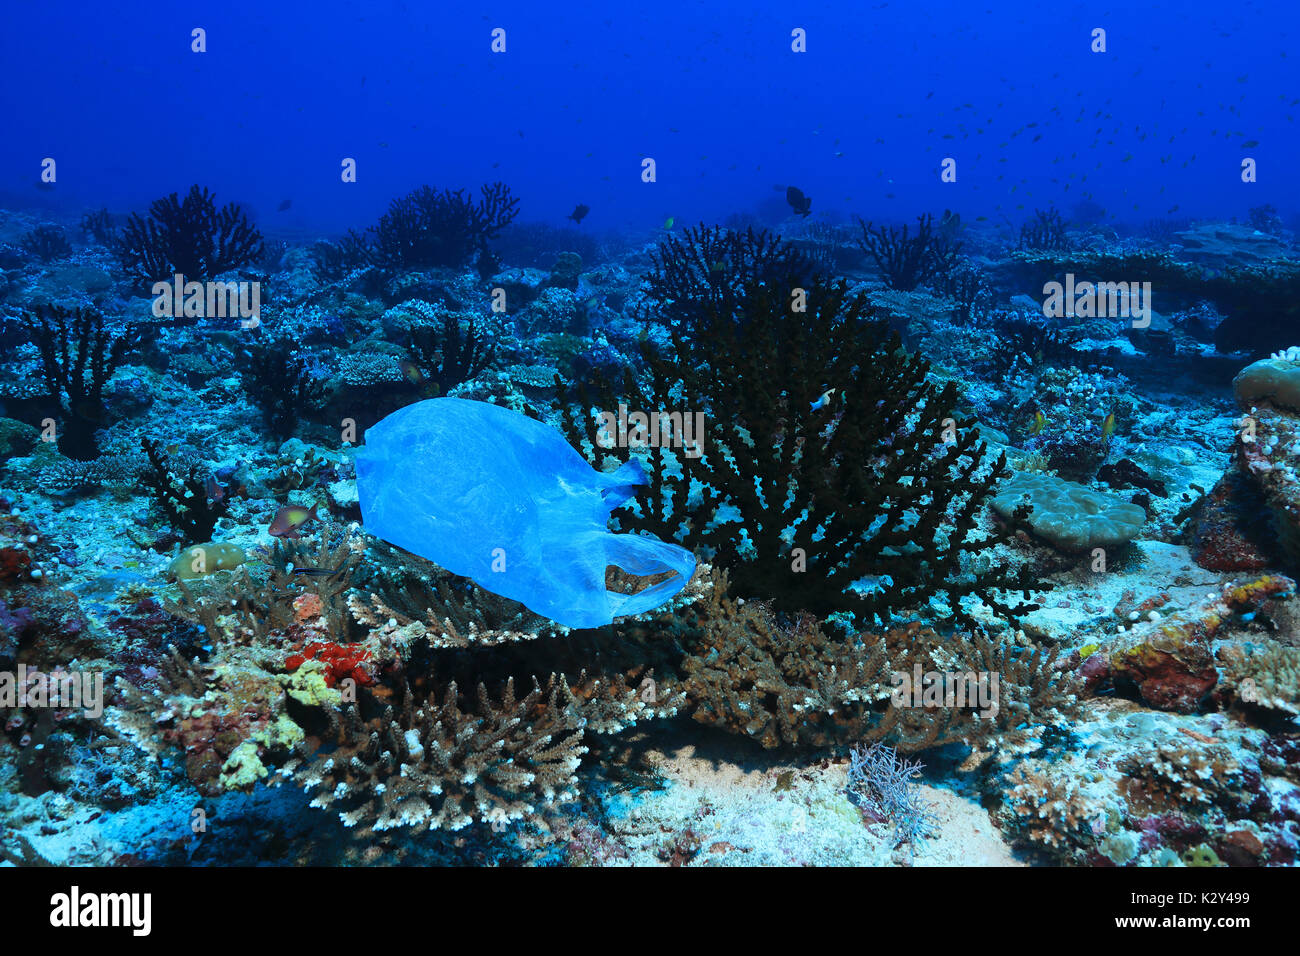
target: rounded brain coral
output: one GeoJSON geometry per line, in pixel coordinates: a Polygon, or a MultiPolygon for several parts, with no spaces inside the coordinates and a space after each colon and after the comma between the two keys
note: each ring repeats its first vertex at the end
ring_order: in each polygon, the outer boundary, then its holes
{"type": "Polygon", "coordinates": [[[1018,472],[1000,485],[990,501],[994,511],[1004,519],[1010,519],[1017,507],[1027,502],[1033,508],[1026,521],[1033,533],[1061,550],[1081,551],[1100,546],[1118,545],[1128,542],[1140,531],[1146,520],[1145,510],[1114,495],[1092,490],[1075,482],[1036,473],[1018,472]]]}
{"type": "Polygon", "coordinates": [[[1233,380],[1233,393],[1240,407],[1247,409],[1263,404],[1291,411],[1300,411],[1300,347],[1293,347],[1283,352],[1274,353],[1270,358],[1255,362],[1243,369],[1233,380]]]}

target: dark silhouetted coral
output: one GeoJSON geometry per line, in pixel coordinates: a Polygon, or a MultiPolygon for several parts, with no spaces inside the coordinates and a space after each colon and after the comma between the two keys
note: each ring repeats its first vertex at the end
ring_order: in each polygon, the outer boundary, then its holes
{"type": "Polygon", "coordinates": [[[229,270],[258,263],[264,254],[263,236],[248,220],[243,208],[232,202],[218,210],[213,194],[195,184],[182,201],[176,192],[152,202],[147,217],[132,213],[121,230],[116,249],[122,268],[142,286],[171,279],[176,274],[183,275],[187,281],[204,281],[229,270]]]}
{"type": "Polygon", "coordinates": [[[910,234],[910,227],[905,224],[901,229],[891,226],[876,226],[859,218],[860,235],[859,244],[864,251],[871,256],[889,288],[901,291],[912,291],[922,284],[942,280],[956,264],[961,245],[946,238],[942,230],[936,233],[932,214],[918,216],[916,234],[910,234]]]}
{"type": "Polygon", "coordinates": [[[71,247],[63,230],[58,226],[42,225],[28,232],[22,238],[23,249],[43,262],[47,262],[68,256],[71,252],[71,247]]]}
{"type": "Polygon", "coordinates": [[[321,407],[325,399],[325,386],[305,357],[299,354],[295,343],[287,338],[255,343],[244,352],[245,359],[240,373],[245,389],[251,400],[262,409],[264,423],[273,437],[282,441],[292,436],[299,420],[306,414],[321,407]]]}
{"type": "Polygon", "coordinates": [[[1004,531],[978,531],[986,500],[1006,467],[1003,458],[993,461],[972,425],[957,416],[955,387],[932,384],[924,358],[906,352],[861,296],[850,295],[846,283],[815,284],[806,290],[806,311],[792,312],[791,284],[774,281],[749,287],[743,299],[725,311],[701,306],[663,351],[645,343],[642,354],[649,370],[644,383],[632,375],[576,394],[557,381],[567,437],[594,462],[626,460],[633,451],[602,435],[588,409],[656,411],[670,428],[647,449],[649,485],[632,508],[615,513],[621,527],[684,543],[729,572],[737,595],[777,599],[779,609],[827,614],[840,609],[863,612],[865,621],[935,599],[945,602],[957,623],[971,621],[963,600],[976,596],[1003,614],[1014,614],[1007,591],[1030,592],[1035,576],[981,556],[1004,539],[1004,531]],[[705,425],[696,456],[684,444],[681,425],[698,411],[705,425]]]}
{"type": "Polygon", "coordinates": [[[479,199],[476,203],[461,190],[436,190],[426,185],[405,196],[392,200],[388,210],[370,230],[372,243],[366,251],[371,262],[389,269],[424,269],[438,267],[460,267],[470,263],[477,253],[518,215],[519,202],[503,182],[481,186],[479,199]]]}
{"type": "Polygon", "coordinates": [[[24,314],[27,332],[40,350],[42,371],[49,400],[57,407],[61,426],[58,439],[60,451],[70,458],[87,462],[100,454],[95,431],[105,425],[104,386],[113,373],[123,362],[127,352],[141,342],[143,337],[140,327],[131,325],[114,327],[107,324],[101,312],[89,307],[67,309],[52,305],[37,305],[24,314]]]}
{"type": "Polygon", "coordinates": [[[446,395],[450,389],[475,377],[492,363],[495,353],[494,345],[487,335],[476,328],[471,318],[462,329],[460,317],[450,311],[442,311],[441,325],[429,324],[413,325],[410,330],[409,346],[420,369],[438,388],[438,395],[446,395]]]}
{"type": "Polygon", "coordinates": [[[183,474],[174,468],[160,442],[146,437],[141,442],[151,466],[143,474],[141,480],[174,528],[190,543],[209,542],[217,521],[229,510],[229,502],[225,494],[228,489],[221,488],[216,499],[210,495],[209,478],[197,465],[191,464],[183,474]]]}

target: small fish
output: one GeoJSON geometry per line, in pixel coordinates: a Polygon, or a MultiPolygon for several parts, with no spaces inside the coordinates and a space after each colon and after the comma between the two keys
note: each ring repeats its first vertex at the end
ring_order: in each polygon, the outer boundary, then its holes
{"type": "Polygon", "coordinates": [[[671,231],[674,225],[675,221],[674,217],[669,216],[664,222],[663,229],[667,231],[671,231]]]}
{"type": "Polygon", "coordinates": [[[346,564],[346,562],[333,569],[318,567],[295,567],[291,573],[293,576],[315,577],[326,578],[335,576],[341,572],[346,564]]]}
{"type": "Polygon", "coordinates": [[[1187,728],[1178,728],[1180,732],[1202,743],[1211,744],[1219,742],[1217,738],[1205,735],[1187,728]]]}
{"type": "Polygon", "coordinates": [[[806,217],[810,214],[811,202],[811,198],[806,196],[800,189],[794,186],[787,186],[786,195],[787,202],[792,208],[796,214],[806,217]]]}
{"type": "Polygon", "coordinates": [[[1037,435],[1041,433],[1048,420],[1041,410],[1036,410],[1033,417],[1029,430],[1031,435],[1037,435]]]}
{"type": "Polygon", "coordinates": [[[309,507],[294,505],[285,505],[278,510],[268,529],[269,534],[276,537],[296,539],[300,537],[299,529],[309,521],[318,517],[317,512],[319,504],[309,507]]]}
{"type": "Polygon", "coordinates": [[[831,388],[824,393],[817,400],[810,403],[812,411],[818,411],[830,405],[831,397],[837,389],[831,388]]]}
{"type": "Polygon", "coordinates": [[[572,220],[576,223],[580,224],[590,211],[590,208],[584,204],[578,204],[573,211],[567,218],[572,220]]]}
{"type": "Polygon", "coordinates": [[[1116,419],[1115,412],[1111,411],[1104,419],[1101,428],[1102,440],[1107,443],[1116,430],[1116,419]]]}
{"type": "Polygon", "coordinates": [[[277,208],[277,212],[283,212],[289,210],[292,205],[292,199],[284,199],[279,204],[277,208]]]}
{"type": "Polygon", "coordinates": [[[423,382],[424,376],[420,369],[413,363],[406,359],[401,359],[398,364],[403,378],[409,383],[417,386],[423,382]]]}
{"type": "Polygon", "coordinates": [[[205,481],[205,491],[207,498],[213,502],[219,502],[225,499],[226,490],[217,482],[215,476],[209,475],[205,481]]]}
{"type": "Polygon", "coordinates": [[[1259,146],[1259,140],[1250,140],[1242,143],[1242,148],[1254,148],[1259,146]]]}

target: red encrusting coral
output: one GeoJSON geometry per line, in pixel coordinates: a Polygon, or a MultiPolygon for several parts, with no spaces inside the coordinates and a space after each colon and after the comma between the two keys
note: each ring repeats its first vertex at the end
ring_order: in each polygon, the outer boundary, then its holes
{"type": "Polygon", "coordinates": [[[359,686],[373,686],[377,682],[367,665],[371,658],[371,653],[356,645],[341,645],[326,641],[308,643],[300,651],[288,657],[285,663],[286,670],[291,673],[297,670],[308,660],[320,661],[326,665],[324,679],[329,688],[337,687],[342,680],[350,678],[359,686]]]}

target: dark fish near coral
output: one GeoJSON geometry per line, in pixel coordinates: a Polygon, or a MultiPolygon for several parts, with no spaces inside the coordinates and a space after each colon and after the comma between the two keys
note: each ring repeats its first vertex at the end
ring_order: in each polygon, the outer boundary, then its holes
{"type": "Polygon", "coordinates": [[[567,217],[576,223],[580,223],[586,216],[590,212],[590,208],[584,204],[578,204],[572,213],[567,217]]]}
{"type": "Polygon", "coordinates": [[[339,574],[346,565],[346,562],[333,569],[318,567],[295,567],[290,574],[297,576],[323,578],[333,577],[339,574]]]}
{"type": "Polygon", "coordinates": [[[811,203],[811,198],[806,196],[800,189],[794,186],[788,186],[786,192],[787,203],[791,206],[795,213],[802,216],[806,216],[810,215],[811,203]]]}
{"type": "Polygon", "coordinates": [[[214,476],[208,476],[205,482],[205,492],[209,500],[216,502],[222,501],[225,497],[225,489],[219,484],[214,476]]]}
{"type": "Polygon", "coordinates": [[[286,199],[281,201],[277,208],[277,212],[283,212],[289,210],[292,205],[292,200],[286,199]]]}
{"type": "Polygon", "coordinates": [[[314,505],[309,508],[296,505],[285,505],[278,510],[268,529],[268,533],[273,536],[283,538],[296,538],[300,536],[299,529],[309,521],[318,517],[317,512],[319,505],[314,505]]]}

